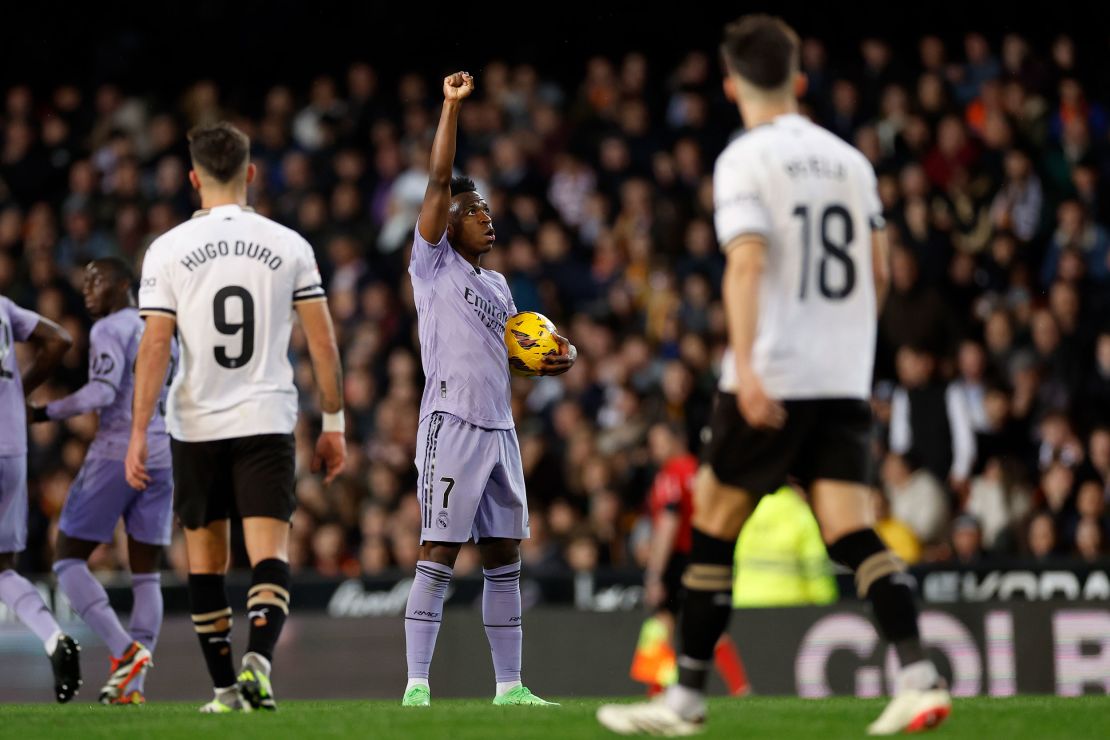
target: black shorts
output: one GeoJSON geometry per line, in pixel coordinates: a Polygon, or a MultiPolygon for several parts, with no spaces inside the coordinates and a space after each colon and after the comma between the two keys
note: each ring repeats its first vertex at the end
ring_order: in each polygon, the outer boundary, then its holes
{"type": "Polygon", "coordinates": [[[719,481],[758,496],[773,492],[793,478],[805,488],[816,480],[822,479],[867,484],[871,465],[870,433],[872,422],[871,407],[866,401],[855,399],[788,400],[782,403],[788,415],[783,428],[777,430],[755,429],[748,425],[739,411],[735,394],[717,392],[706,439],[702,451],[702,462],[709,465],[719,481]]]}
{"type": "Polygon", "coordinates": [[[264,517],[290,521],[296,506],[294,487],[295,452],[293,434],[268,434],[203,442],[185,442],[171,439],[174,485],[174,509],[185,529],[197,529],[216,521],[237,517],[264,517]]]}

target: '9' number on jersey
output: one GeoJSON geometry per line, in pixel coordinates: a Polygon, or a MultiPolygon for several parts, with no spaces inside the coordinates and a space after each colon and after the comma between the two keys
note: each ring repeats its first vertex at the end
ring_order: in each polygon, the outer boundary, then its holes
{"type": "Polygon", "coordinates": [[[249,362],[254,353],[254,302],[250,293],[242,286],[227,286],[216,293],[213,303],[213,311],[215,327],[220,333],[231,336],[242,333],[239,355],[229,356],[227,346],[218,346],[214,348],[215,359],[220,366],[230,369],[241,367],[249,362]],[[233,298],[239,299],[241,320],[237,322],[228,320],[228,301],[233,298]]]}
{"type": "MultiPolygon", "coordinates": [[[[818,286],[821,294],[828,300],[843,300],[852,293],[856,282],[856,272],[855,265],[847,249],[854,239],[854,225],[849,211],[842,204],[831,204],[821,213],[819,238],[822,248],[818,269],[818,286]],[[840,279],[834,280],[832,275],[837,275],[840,279]]],[[[805,301],[810,275],[812,232],[809,206],[799,205],[794,210],[792,215],[801,219],[802,266],[799,299],[805,301]]]]}

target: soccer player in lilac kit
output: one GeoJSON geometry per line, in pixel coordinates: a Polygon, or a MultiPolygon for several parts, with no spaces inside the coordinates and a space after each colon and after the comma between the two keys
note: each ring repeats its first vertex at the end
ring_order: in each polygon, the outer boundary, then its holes
{"type": "MultiPolygon", "coordinates": [[[[430,705],[429,670],[455,560],[463,543],[473,538],[478,543],[484,572],[483,619],[495,669],[495,705],[546,705],[521,684],[521,653],[520,540],[528,535],[528,514],[521,460],[510,407],[509,371],[504,337],[505,321],[517,311],[507,284],[501,274],[480,267],[481,256],[492,249],[495,238],[489,207],[469,178],[451,178],[460,103],[474,91],[474,81],[468,73],[458,72],[443,80],[444,103],[431,154],[430,177],[415,234],[409,269],[417,307],[421,354],[426,382],[421,404],[417,454],[418,488],[423,514],[420,558],[406,608],[405,621],[409,680],[402,703],[405,707],[430,705]]],[[[566,339],[556,336],[562,353],[545,358],[544,375],[566,372],[574,363],[576,352],[566,339]]]]}
{"type": "MultiPolygon", "coordinates": [[[[86,309],[98,319],[90,330],[89,382],[70,396],[31,410],[32,421],[60,420],[97,410],[100,426],[83,465],[68,494],[60,520],[54,571],[61,589],[77,613],[107,645],[112,657],[109,677],[98,697],[103,704],[135,704],[144,702],[144,682],[162,622],[163,609],[159,565],[162,548],[170,543],[173,490],[169,443],[164,417],[166,384],[163,388],[161,413],[155,415],[148,430],[152,482],[145,492],[134,489],[125,480],[124,464],[130,432],[134,365],[144,324],[137,311],[131,288],[135,278],[127,264],[115,258],[92,261],[86,268],[83,287],[86,309]],[[133,598],[129,629],[123,627],[102,585],[89,571],[87,560],[100,544],[111,542],[121,515],[127,531],[133,598]]],[[[168,377],[171,381],[178,361],[176,343],[168,377]]]]}
{"type": "Polygon", "coordinates": [[[55,696],[59,702],[67,702],[75,696],[80,686],[79,647],[73,639],[63,633],[35,587],[15,570],[16,556],[25,549],[28,517],[26,410],[25,396],[45,380],[73,342],[67,332],[53,322],[18,306],[0,295],[0,418],[3,422],[0,426],[0,599],[43,643],[52,665],[55,681],[55,696]],[[24,372],[20,372],[14,351],[15,342],[28,342],[36,348],[34,359],[24,372]]]}

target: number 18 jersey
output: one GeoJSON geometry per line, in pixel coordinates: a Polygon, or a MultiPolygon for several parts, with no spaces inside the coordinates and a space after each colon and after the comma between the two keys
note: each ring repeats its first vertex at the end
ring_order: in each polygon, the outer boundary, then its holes
{"type": "Polygon", "coordinates": [[[170,390],[167,423],[171,436],[181,441],[196,442],[260,435],[292,433],[297,418],[297,394],[288,355],[294,305],[300,302],[326,300],[312,247],[297,233],[239,205],[226,205],[197,212],[192,218],[153,241],[144,259],[139,296],[141,316],[165,315],[176,319],[182,362],[170,390]]]}
{"type": "MultiPolygon", "coordinates": [[[[777,399],[869,398],[872,377],[877,314],[872,268],[872,230],[883,227],[874,169],[861,153],[831,133],[796,114],[787,114],[754,128],[730,143],[717,159],[714,176],[715,225],[719,244],[724,248],[741,235],[754,234],[763,237],[768,247],[760,286],[758,323],[752,356],[753,366],[769,394],[777,399]]],[[[731,349],[723,359],[720,390],[737,392],[736,372],[731,349]]]]}

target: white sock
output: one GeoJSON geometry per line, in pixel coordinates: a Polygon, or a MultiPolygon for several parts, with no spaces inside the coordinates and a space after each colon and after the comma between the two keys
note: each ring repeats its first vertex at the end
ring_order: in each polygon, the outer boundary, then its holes
{"type": "Polygon", "coordinates": [[[430,690],[429,682],[427,678],[409,678],[405,690],[406,693],[415,686],[422,686],[430,690]]]}
{"type": "Polygon", "coordinates": [[[518,680],[517,681],[501,682],[496,683],[496,696],[501,696],[518,687],[522,686],[522,682],[518,680]]]}
{"type": "Polygon", "coordinates": [[[896,694],[900,694],[908,690],[914,690],[925,691],[936,687],[940,678],[935,666],[930,660],[921,660],[902,667],[897,676],[895,683],[896,694]]]}
{"type": "Polygon", "coordinates": [[[685,720],[694,720],[703,718],[705,714],[706,702],[704,693],[695,690],[678,684],[674,684],[668,688],[664,696],[664,703],[685,720]]]}
{"type": "Polygon", "coordinates": [[[59,640],[65,635],[59,630],[53,633],[44,643],[45,650],[48,655],[52,655],[56,650],[59,640]]]}

